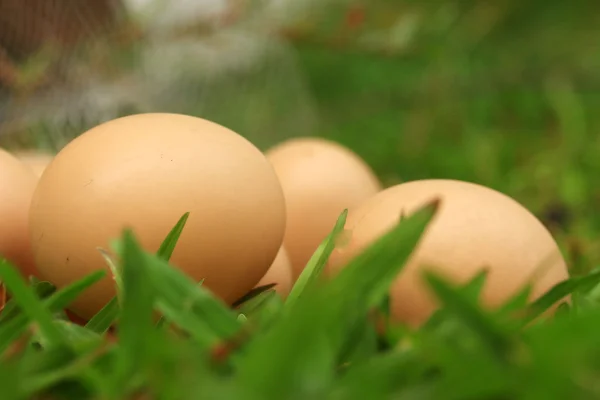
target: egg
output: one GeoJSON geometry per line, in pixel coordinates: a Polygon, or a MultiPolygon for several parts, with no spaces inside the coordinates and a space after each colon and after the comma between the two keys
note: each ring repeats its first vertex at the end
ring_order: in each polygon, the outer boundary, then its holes
{"type": "Polygon", "coordinates": [[[53,159],[54,155],[48,152],[36,151],[21,151],[13,153],[18,159],[31,169],[38,177],[42,175],[43,172],[52,159],[53,159]]]}
{"type": "Polygon", "coordinates": [[[256,286],[262,286],[275,283],[276,285],[274,289],[282,298],[286,298],[292,288],[292,269],[286,249],[282,245],[274,261],[265,275],[256,286]]]}
{"type": "MultiPolygon", "coordinates": [[[[204,286],[227,303],[232,303],[253,288],[269,269],[282,243],[285,227],[285,204],[283,192],[274,170],[261,152],[242,136],[218,124],[199,118],[176,114],[150,113],[123,117],[98,125],[74,139],[56,155],[40,179],[31,204],[30,223],[32,244],[40,275],[60,288],[100,269],[108,269],[97,247],[108,249],[110,240],[120,237],[124,228],[130,228],[146,251],[155,252],[179,218],[186,212],[191,213],[172,256],[171,263],[196,281],[204,280],[204,286]]],[[[69,308],[80,317],[90,319],[115,293],[114,281],[108,277],[81,295],[69,308]]]]}
{"type": "Polygon", "coordinates": [[[550,233],[538,219],[515,200],[497,191],[473,183],[451,180],[419,180],[405,183],[386,189],[349,211],[346,227],[350,233],[350,238],[345,244],[334,250],[326,268],[328,275],[338,271],[360,252],[398,223],[401,213],[407,215],[437,197],[441,200],[440,207],[408,261],[392,285],[390,294],[392,314],[395,319],[416,327],[424,322],[439,305],[422,278],[422,273],[426,269],[449,279],[455,283],[465,283],[485,268],[489,272],[482,294],[482,304],[487,307],[497,307],[513,296],[527,284],[532,283],[532,298],[536,298],[561,281],[568,278],[568,270],[558,247],[550,233]]]}
{"type": "Polygon", "coordinates": [[[28,230],[28,211],[37,181],[36,175],[11,154],[4,150],[0,149],[0,256],[5,258],[21,270],[25,277],[35,273],[35,269],[32,255],[28,230]]]}
{"type": "Polygon", "coordinates": [[[287,222],[284,243],[292,263],[294,281],[298,277],[319,245],[331,231],[343,210],[359,204],[381,190],[381,185],[374,173],[361,158],[350,150],[334,142],[323,139],[306,137],[288,140],[268,150],[265,154],[275,169],[283,188],[287,209],[287,222]]]}

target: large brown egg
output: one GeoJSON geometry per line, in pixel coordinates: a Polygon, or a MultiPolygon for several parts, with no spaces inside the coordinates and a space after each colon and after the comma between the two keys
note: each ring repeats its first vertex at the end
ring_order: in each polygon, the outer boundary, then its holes
{"type": "MultiPolygon", "coordinates": [[[[205,278],[204,285],[226,302],[233,302],[253,288],[268,270],[281,246],[285,227],[285,204],[282,190],[274,170],[261,152],[247,140],[227,128],[203,119],[183,115],[158,113],[129,116],[99,125],[76,138],[57,154],[40,179],[32,202],[30,218],[32,244],[41,277],[54,283],[60,288],[98,269],[108,269],[96,247],[108,248],[111,240],[120,236],[124,228],[131,228],[144,248],[154,253],[172,227],[186,211],[191,213],[172,257],[172,263],[197,281],[205,278]]],[[[81,317],[89,320],[115,293],[113,279],[107,278],[83,294],[70,308],[81,317]]]]}
{"type": "Polygon", "coordinates": [[[282,246],[271,266],[265,275],[256,286],[262,286],[271,284],[275,284],[274,290],[283,298],[286,298],[291,291],[293,282],[292,277],[292,269],[286,249],[282,246]]]}
{"type": "Polygon", "coordinates": [[[35,273],[34,264],[30,246],[30,240],[28,232],[28,215],[30,203],[37,183],[37,179],[33,172],[12,155],[0,148],[0,257],[5,258],[19,268],[26,277],[35,273]]]}
{"type": "Polygon", "coordinates": [[[274,167],[280,180],[285,195],[287,211],[287,222],[284,243],[287,250],[293,267],[294,279],[298,277],[319,245],[332,230],[337,219],[344,209],[355,206],[377,193],[381,188],[379,181],[366,163],[350,150],[336,143],[318,138],[297,138],[283,142],[266,152],[267,157],[274,167]]]}
{"type": "Polygon", "coordinates": [[[436,308],[436,302],[422,278],[423,269],[427,268],[458,283],[465,283],[483,269],[488,269],[487,281],[482,294],[483,305],[495,307],[508,299],[530,282],[533,286],[532,297],[539,297],[554,285],[568,277],[567,267],[557,245],[549,232],[536,217],[513,199],[496,191],[476,184],[451,180],[422,180],[405,183],[386,189],[349,212],[346,228],[352,233],[346,246],[336,249],[329,260],[328,271],[339,270],[352,258],[399,222],[400,213],[409,214],[436,197],[441,200],[440,208],[408,262],[391,287],[392,313],[396,319],[414,325],[424,322],[436,308]]]}
{"type": "Polygon", "coordinates": [[[13,153],[13,155],[19,159],[23,163],[31,169],[38,177],[41,176],[46,167],[50,163],[54,156],[52,153],[40,151],[28,150],[30,151],[22,151],[13,153]]]}

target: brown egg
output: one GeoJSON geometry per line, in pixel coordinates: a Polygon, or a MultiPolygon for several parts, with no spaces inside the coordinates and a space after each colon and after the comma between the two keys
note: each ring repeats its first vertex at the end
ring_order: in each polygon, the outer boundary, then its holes
{"type": "Polygon", "coordinates": [[[345,247],[334,250],[328,266],[328,272],[339,270],[351,259],[375,240],[398,223],[401,213],[409,214],[434,198],[441,199],[440,208],[405,267],[391,287],[392,313],[396,319],[412,325],[418,325],[425,321],[436,308],[436,301],[421,277],[424,267],[459,283],[465,283],[483,269],[488,269],[489,274],[482,295],[483,304],[490,307],[498,306],[515,294],[528,283],[533,283],[532,297],[539,297],[554,285],[568,277],[567,267],[558,247],[551,235],[538,219],[516,201],[499,192],[476,184],[451,180],[422,180],[405,183],[386,189],[349,212],[346,228],[351,231],[351,238],[345,247]]]}
{"type": "Polygon", "coordinates": [[[41,176],[44,170],[54,157],[54,155],[48,152],[36,151],[22,151],[13,153],[13,155],[30,168],[31,168],[37,177],[41,176]]]}
{"type": "Polygon", "coordinates": [[[287,252],[283,246],[282,246],[271,266],[265,275],[256,286],[261,286],[274,283],[277,285],[273,288],[282,298],[286,298],[292,288],[292,269],[287,252]]]}
{"type": "Polygon", "coordinates": [[[381,189],[379,181],[366,163],[350,150],[336,143],[318,138],[297,138],[283,142],[266,152],[267,157],[274,166],[284,191],[287,210],[287,222],[284,243],[292,264],[294,280],[298,277],[319,245],[332,230],[338,218],[344,209],[356,206],[376,193],[381,189]]]}
{"type": "MultiPolygon", "coordinates": [[[[99,125],[76,138],[58,153],[41,177],[32,202],[30,217],[32,245],[42,278],[51,281],[60,288],[98,269],[108,269],[96,247],[109,248],[109,241],[120,236],[125,227],[131,228],[144,248],[154,253],[172,227],[186,211],[191,213],[172,257],[172,263],[197,281],[205,278],[204,285],[226,302],[233,302],[253,288],[268,270],[282,243],[285,226],[285,205],[283,193],[275,172],[262,153],[247,140],[227,128],[203,119],[183,115],[158,113],[128,116],[99,125]]],[[[91,288],[69,308],[79,316],[88,320],[115,294],[114,282],[107,278],[91,288]]]]}
{"type": "Polygon", "coordinates": [[[37,181],[36,175],[12,155],[0,148],[0,256],[2,256],[21,269],[24,275],[28,276],[35,273],[34,263],[31,251],[28,230],[28,211],[37,181]]]}

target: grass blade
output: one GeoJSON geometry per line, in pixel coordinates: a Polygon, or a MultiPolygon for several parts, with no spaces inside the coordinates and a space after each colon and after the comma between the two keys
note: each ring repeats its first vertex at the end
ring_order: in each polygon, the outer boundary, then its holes
{"type": "MultiPolygon", "coordinates": [[[[84,291],[89,287],[100,280],[105,276],[105,272],[101,270],[91,274],[78,281],[55,292],[50,297],[43,301],[44,304],[51,313],[57,312],[64,309],[84,291]]],[[[4,352],[10,345],[15,340],[21,336],[25,331],[30,320],[29,316],[25,314],[20,314],[4,324],[0,324],[0,353],[4,352]]]]}
{"type": "MultiPolygon", "coordinates": [[[[169,326],[166,319],[164,315],[161,315],[159,319],[156,324],[156,327],[159,328],[164,328],[169,326]]],[[[199,286],[203,285],[204,281],[204,279],[203,279],[198,282],[198,286],[199,286]]]]}
{"type": "Polygon", "coordinates": [[[101,340],[101,336],[93,331],[74,323],[58,320],[56,323],[59,329],[62,330],[65,335],[71,343],[85,342],[86,341],[95,340],[97,341],[101,340]]]}
{"type": "Polygon", "coordinates": [[[113,297],[106,305],[85,324],[85,327],[90,330],[97,333],[102,334],[108,331],[111,326],[112,326],[119,316],[120,310],[119,304],[117,298],[113,297]]]}
{"type": "Polygon", "coordinates": [[[427,369],[427,364],[419,361],[415,352],[391,352],[386,354],[375,356],[364,362],[350,368],[336,383],[333,393],[332,399],[365,399],[378,398],[385,399],[394,398],[393,394],[405,388],[414,378],[425,373],[427,369]]]}
{"type": "Polygon", "coordinates": [[[178,221],[163,241],[158,251],[157,252],[157,256],[165,260],[170,260],[180,236],[187,222],[190,213],[186,212],[178,221]]]}
{"type": "Polygon", "coordinates": [[[109,252],[101,248],[97,248],[103,258],[108,266],[111,272],[117,288],[117,293],[121,293],[123,287],[122,280],[121,271],[117,264],[109,252]]]}
{"type": "Polygon", "coordinates": [[[376,324],[371,324],[366,315],[355,325],[355,327],[348,331],[348,339],[346,340],[338,358],[338,364],[350,363],[354,363],[358,361],[364,361],[373,356],[378,351],[378,337],[376,329],[376,324]]]}
{"type": "MultiPolygon", "coordinates": [[[[93,378],[96,374],[90,368],[97,357],[97,344],[87,342],[84,350],[79,352],[78,357],[73,357],[71,352],[56,348],[40,352],[31,352],[25,355],[21,363],[21,368],[27,375],[27,385],[21,389],[25,398],[88,398],[90,389],[97,385],[100,393],[105,385],[93,378]],[[67,389],[70,396],[59,396],[57,392],[55,397],[48,394],[48,397],[43,397],[41,391],[45,394],[60,386],[67,389]],[[65,385],[65,380],[70,380],[75,385],[65,385]],[[86,376],[91,378],[87,378],[89,384],[85,384],[86,376]],[[75,380],[78,376],[83,382],[75,380]],[[77,394],[73,394],[74,387],[77,394]],[[83,388],[84,393],[80,393],[83,388]]],[[[99,395],[102,399],[106,397],[99,395]]]]}
{"type": "Polygon", "coordinates": [[[258,297],[246,304],[252,308],[243,312],[250,320],[253,325],[259,327],[264,330],[268,329],[274,321],[277,321],[280,317],[284,307],[284,300],[274,291],[269,291],[258,297]],[[253,307],[253,301],[256,301],[256,307],[253,307]]]}
{"type": "Polygon", "coordinates": [[[458,288],[454,288],[437,276],[429,272],[425,272],[425,279],[438,298],[446,308],[453,312],[453,314],[474,331],[492,351],[496,355],[503,357],[509,345],[508,336],[493,320],[483,313],[471,299],[463,292],[458,288]]]}
{"type": "Polygon", "coordinates": [[[558,305],[555,315],[558,317],[566,316],[570,314],[571,312],[571,308],[569,304],[565,302],[562,303],[558,305]]]}
{"type": "MultiPolygon", "coordinates": [[[[263,305],[271,300],[275,296],[277,296],[277,291],[270,289],[263,291],[259,294],[251,299],[245,302],[237,309],[238,313],[250,316],[256,312],[256,311],[261,309],[263,305]]],[[[270,285],[267,285],[272,287],[276,285],[274,284],[270,285]]]]}
{"type": "Polygon", "coordinates": [[[200,286],[181,271],[172,267],[164,260],[154,255],[146,253],[145,258],[153,284],[157,291],[157,297],[156,301],[159,309],[164,313],[166,318],[174,322],[202,341],[212,338],[208,341],[214,342],[214,338],[228,338],[237,333],[241,325],[237,320],[237,315],[231,309],[204,287],[200,286]]]}
{"type": "Polygon", "coordinates": [[[336,240],[338,236],[343,230],[347,218],[348,210],[344,210],[338,218],[332,231],[320,245],[312,256],[291,290],[285,302],[286,308],[291,307],[304,292],[313,285],[320,275],[323,269],[335,247],[336,240]]]}
{"type": "MultiPolygon", "coordinates": [[[[9,320],[13,318],[20,313],[21,313],[21,309],[15,299],[11,299],[6,303],[4,307],[0,313],[0,324],[4,323],[9,320]]],[[[32,283],[31,287],[35,293],[38,298],[42,299],[46,298],[56,291],[56,287],[49,282],[45,281],[37,281],[32,283]]]]}
{"type": "Polygon", "coordinates": [[[36,296],[31,288],[30,288],[19,274],[16,268],[12,267],[7,261],[0,261],[0,278],[4,283],[13,296],[15,300],[30,319],[36,321],[39,325],[39,329],[48,340],[50,345],[59,345],[64,343],[64,337],[54,323],[52,315],[40,300],[36,296]]]}
{"type": "Polygon", "coordinates": [[[246,294],[232,304],[232,307],[235,308],[239,307],[255,298],[259,296],[263,293],[268,291],[276,286],[276,282],[275,283],[269,284],[254,288],[246,294]]]}
{"type": "Polygon", "coordinates": [[[123,235],[123,253],[121,253],[123,286],[121,317],[118,329],[119,342],[122,350],[119,354],[119,360],[116,367],[116,377],[117,387],[124,385],[133,376],[143,370],[151,349],[150,341],[151,335],[154,330],[153,311],[155,288],[147,282],[138,277],[150,275],[147,261],[143,251],[138,244],[131,231],[127,230],[123,235]]]}
{"type": "Polygon", "coordinates": [[[436,199],[425,205],[412,215],[404,219],[393,228],[346,265],[334,279],[331,288],[338,293],[332,293],[331,296],[340,296],[357,304],[362,308],[359,312],[367,311],[381,304],[384,298],[388,294],[391,284],[403,267],[422,237],[429,223],[437,211],[440,201],[436,199]]]}
{"type": "Polygon", "coordinates": [[[22,400],[24,399],[22,386],[25,382],[18,370],[12,366],[7,363],[0,362],[0,386],[2,389],[2,400],[22,400]]]}
{"type": "Polygon", "coordinates": [[[380,304],[388,292],[391,282],[404,265],[423,235],[428,224],[437,209],[438,201],[433,201],[392,229],[347,265],[336,277],[317,286],[310,296],[301,296],[287,312],[282,314],[263,335],[256,336],[244,352],[244,358],[239,360],[238,369],[242,385],[262,399],[281,399],[291,392],[298,398],[320,398],[333,383],[337,362],[348,341],[348,332],[359,325],[370,310],[380,304]]]}
{"type": "Polygon", "coordinates": [[[18,314],[17,316],[2,324],[0,328],[0,354],[2,354],[18,339],[24,334],[27,328],[29,321],[28,315],[22,314],[18,314]]]}
{"type": "Polygon", "coordinates": [[[474,301],[479,301],[480,296],[486,281],[489,274],[489,270],[483,269],[477,273],[474,277],[467,282],[461,289],[468,297],[474,301]]]}
{"type": "Polygon", "coordinates": [[[557,284],[553,287],[545,294],[532,303],[527,309],[525,315],[523,323],[526,325],[540,316],[556,303],[576,291],[582,291],[591,289],[600,283],[600,271],[584,276],[573,277],[557,284]]]}
{"type": "MultiPolygon", "coordinates": [[[[113,297],[85,326],[98,333],[104,333],[114,324],[119,316],[120,308],[118,297],[113,297]]],[[[157,252],[157,256],[167,261],[170,259],[189,216],[189,211],[182,216],[163,241],[157,252]]],[[[118,288],[122,287],[120,270],[106,251],[98,249],[109,266],[114,275],[118,288]]],[[[111,247],[119,253],[122,251],[122,246],[119,240],[111,247]]],[[[157,325],[162,326],[164,322],[162,316],[157,325]]]]}
{"type": "Polygon", "coordinates": [[[328,308],[306,307],[307,304],[318,305],[315,296],[305,296],[303,301],[288,313],[283,313],[263,335],[255,336],[246,348],[243,357],[238,360],[237,367],[240,382],[246,390],[262,400],[276,400],[287,398],[290,392],[294,394],[294,398],[303,399],[323,398],[323,391],[333,383],[336,360],[336,348],[332,346],[326,333],[327,320],[329,316],[328,308]]]}
{"type": "Polygon", "coordinates": [[[497,310],[500,315],[504,314],[508,314],[517,313],[527,307],[530,296],[532,289],[532,285],[526,285],[526,286],[506,302],[497,310]]]}
{"type": "Polygon", "coordinates": [[[49,297],[45,302],[50,311],[55,312],[64,309],[70,304],[83,292],[89,287],[98,282],[105,276],[105,271],[100,270],[90,274],[87,276],[59,290],[49,297]]]}

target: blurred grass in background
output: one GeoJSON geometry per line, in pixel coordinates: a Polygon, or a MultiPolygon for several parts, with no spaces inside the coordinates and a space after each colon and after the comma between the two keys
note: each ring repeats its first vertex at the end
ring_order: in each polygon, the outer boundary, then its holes
{"type": "Polygon", "coordinates": [[[87,47],[69,68],[59,89],[51,88],[25,100],[13,93],[4,97],[5,111],[0,140],[7,147],[39,145],[60,148],[70,138],[101,121],[134,112],[159,111],[179,112],[206,117],[234,129],[264,148],[291,136],[313,135],[331,138],[352,148],[376,170],[386,184],[421,178],[456,178],[480,183],[510,194],[550,225],[570,259],[574,273],[595,267],[600,259],[600,247],[595,243],[600,230],[598,174],[600,159],[600,4],[592,1],[442,0],[343,0],[306,3],[299,0],[286,13],[270,12],[278,7],[243,8],[242,17],[217,28],[212,24],[168,36],[146,32],[137,39],[87,47]]]}

